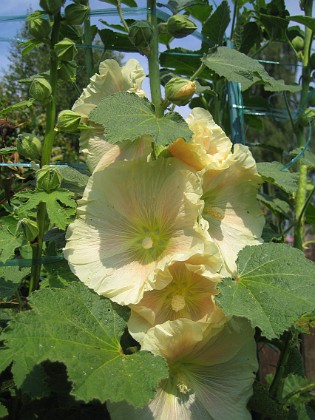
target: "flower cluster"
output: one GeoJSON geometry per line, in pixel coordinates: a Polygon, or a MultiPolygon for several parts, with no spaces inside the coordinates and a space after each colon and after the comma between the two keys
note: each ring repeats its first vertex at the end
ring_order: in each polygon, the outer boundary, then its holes
{"type": "Polygon", "coordinates": [[[217,286],[224,276],[235,274],[237,254],[246,245],[259,244],[264,221],[256,199],[260,178],[250,151],[244,145],[234,145],[204,109],[195,108],[186,121],[193,134],[191,143],[178,137],[158,159],[151,156],[151,138],[145,135],[132,142],[128,141],[113,145],[107,143],[103,127],[96,127],[88,118],[89,112],[107,95],[123,90],[142,95],[141,84],[144,74],[138,62],[131,60],[121,69],[112,59],[101,63],[100,74],[93,76],[89,85],[72,108],[81,114],[84,122],[93,127],[81,135],[81,147],[85,152],[92,174],[79,205],[77,218],[67,229],[67,243],[64,252],[72,271],[90,288],[118,303],[132,308],[128,327],[131,335],[141,344],[141,349],[164,357],[169,365],[169,378],[161,383],[154,399],[145,408],[135,409],[124,403],[108,403],[112,419],[161,419],[165,420],[206,419],[251,419],[246,407],[250,395],[255,371],[257,367],[253,331],[246,320],[228,318],[216,303],[217,286]]]}

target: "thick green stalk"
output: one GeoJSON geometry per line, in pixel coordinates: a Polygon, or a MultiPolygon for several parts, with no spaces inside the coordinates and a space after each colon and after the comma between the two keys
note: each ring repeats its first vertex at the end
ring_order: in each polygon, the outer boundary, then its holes
{"type": "MultiPolygon", "coordinates": [[[[296,196],[295,218],[294,241],[294,246],[299,249],[302,249],[303,245],[303,235],[304,217],[301,216],[306,198],[307,188],[307,167],[300,162],[298,163],[299,169],[299,179],[298,188],[296,196]]],[[[302,73],[302,88],[300,102],[300,111],[304,110],[307,103],[307,97],[309,89],[310,77],[309,59],[312,43],[312,30],[306,27],[305,30],[305,37],[302,73]]],[[[298,147],[305,147],[306,141],[306,135],[304,126],[299,125],[296,130],[298,147]]],[[[305,16],[312,16],[312,1],[305,1],[305,16]]]]}
{"type": "Polygon", "coordinates": [[[159,50],[158,45],[159,39],[157,19],[156,10],[156,0],[147,0],[147,4],[148,20],[152,27],[153,31],[153,35],[152,40],[150,46],[150,53],[148,57],[149,70],[149,74],[151,94],[151,99],[153,104],[155,108],[155,113],[158,118],[163,117],[164,113],[164,108],[162,104],[162,100],[160,84],[159,59],[159,50]]]}
{"type": "MultiPolygon", "coordinates": [[[[61,19],[60,11],[54,15],[54,18],[50,46],[50,83],[52,89],[51,100],[47,106],[46,113],[46,124],[45,137],[42,151],[41,166],[48,165],[50,162],[52,149],[55,136],[56,106],[57,76],[58,59],[54,52],[54,46],[59,40],[59,34],[61,19]]],[[[32,255],[33,265],[32,263],[29,291],[30,293],[38,288],[40,277],[41,266],[40,262],[42,255],[43,241],[43,237],[46,230],[47,212],[45,203],[40,203],[37,208],[37,221],[39,232],[38,236],[32,245],[32,255]]]]}
{"type": "Polygon", "coordinates": [[[84,44],[87,46],[85,52],[85,61],[87,73],[89,77],[92,77],[94,73],[94,61],[92,48],[91,25],[90,21],[90,17],[89,15],[85,18],[84,23],[84,34],[83,36],[84,40],[84,44]]]}

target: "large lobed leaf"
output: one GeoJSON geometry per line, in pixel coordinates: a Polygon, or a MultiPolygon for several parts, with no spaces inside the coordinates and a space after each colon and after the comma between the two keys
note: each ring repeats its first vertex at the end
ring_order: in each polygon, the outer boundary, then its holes
{"type": "Polygon", "coordinates": [[[264,181],[269,182],[277,186],[289,194],[293,194],[297,191],[298,185],[299,173],[290,172],[287,170],[283,170],[283,165],[278,162],[262,162],[257,164],[257,171],[262,177],[264,181]]]}
{"type": "Polygon", "coordinates": [[[167,364],[162,358],[154,356],[148,352],[139,352],[132,355],[123,354],[120,344],[120,339],[125,329],[129,314],[129,310],[113,303],[108,299],[99,296],[79,282],[74,282],[65,288],[55,289],[44,289],[33,294],[29,300],[32,310],[19,314],[14,322],[10,323],[2,338],[8,347],[0,352],[4,357],[2,368],[8,366],[11,357],[13,361],[12,370],[16,385],[27,391],[25,385],[29,374],[33,372],[36,365],[46,360],[62,362],[66,365],[69,379],[72,383],[72,394],[75,398],[86,402],[97,399],[104,403],[107,399],[115,402],[125,400],[135,406],[142,406],[154,396],[155,390],[161,380],[168,376],[167,364]]]}
{"type": "Polygon", "coordinates": [[[186,141],[190,140],[192,134],[183,118],[177,113],[170,113],[161,118],[157,118],[154,111],[154,107],[147,99],[138,97],[137,95],[124,92],[120,92],[104,98],[94,110],[89,114],[89,118],[94,122],[104,126],[106,133],[106,140],[111,143],[122,142],[128,140],[133,141],[144,135],[151,135],[157,144],[167,145],[182,136],[186,141]]]}
{"type": "Polygon", "coordinates": [[[204,57],[203,56],[202,61],[208,68],[229,81],[241,83],[241,87],[243,91],[247,89],[254,84],[264,84],[265,90],[272,91],[285,91],[296,92],[302,89],[297,85],[285,85],[283,80],[275,80],[269,75],[261,64],[257,61],[236,50],[226,47],[212,48],[209,53],[204,57]]]}
{"type": "Polygon", "coordinates": [[[226,278],[219,284],[220,294],[216,299],[227,315],[245,317],[250,320],[253,327],[259,327],[266,338],[277,337],[302,315],[314,311],[315,307],[315,264],[305,258],[302,252],[285,244],[270,243],[257,246],[247,246],[240,253],[237,261],[238,273],[235,279],[226,278]]]}

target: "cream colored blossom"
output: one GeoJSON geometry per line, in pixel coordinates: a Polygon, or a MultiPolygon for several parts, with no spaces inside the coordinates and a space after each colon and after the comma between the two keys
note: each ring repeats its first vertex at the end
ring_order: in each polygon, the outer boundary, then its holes
{"type": "Polygon", "coordinates": [[[251,416],[246,406],[249,399],[252,394],[252,386],[257,365],[254,332],[247,321],[243,319],[233,319],[223,326],[210,325],[205,333],[199,323],[184,319],[173,321],[168,321],[149,330],[145,338],[142,350],[150,350],[153,354],[165,357],[169,365],[170,374],[169,379],[162,381],[153,400],[144,408],[136,409],[125,403],[108,404],[112,420],[225,420],[229,419],[238,420],[250,420],[251,416]]]}
{"type": "Polygon", "coordinates": [[[209,224],[209,234],[218,246],[228,271],[233,273],[236,269],[236,260],[238,252],[247,245],[254,245],[262,242],[261,237],[262,231],[264,224],[264,218],[257,201],[257,192],[261,179],[257,171],[255,161],[247,147],[239,144],[234,145],[234,152],[230,154],[227,160],[227,167],[220,170],[214,169],[209,169],[204,172],[203,179],[203,195],[202,197],[205,202],[203,213],[203,218],[207,220],[209,224]]]}
{"type": "Polygon", "coordinates": [[[206,324],[212,322],[220,323],[225,321],[225,317],[223,311],[215,304],[214,297],[218,293],[217,284],[222,278],[217,273],[221,266],[221,260],[218,256],[217,249],[213,243],[208,243],[207,255],[191,257],[189,260],[181,262],[174,262],[168,268],[173,280],[163,289],[149,291],[145,292],[141,301],[135,305],[131,305],[132,311],[128,326],[130,334],[139,342],[142,343],[144,335],[148,329],[158,324],[162,324],[169,320],[175,320],[181,318],[185,318],[206,324]]]}
{"type": "Polygon", "coordinates": [[[168,147],[172,155],[198,170],[201,170],[210,165],[220,168],[224,167],[226,164],[226,160],[231,152],[232,144],[230,140],[221,128],[214,121],[210,113],[202,108],[194,108],[186,120],[187,123],[193,134],[191,142],[185,142],[181,137],[168,147]]]}
{"type": "MultiPolygon", "coordinates": [[[[120,67],[116,60],[108,59],[101,63],[99,69],[99,73],[91,77],[89,85],[84,89],[82,94],[74,104],[72,110],[80,114],[82,118],[81,121],[90,126],[90,130],[82,130],[80,138],[80,149],[86,158],[87,163],[91,171],[93,171],[102,157],[106,155],[105,160],[109,164],[118,159],[126,159],[126,154],[130,157],[130,150],[136,150],[135,145],[141,143],[142,146],[143,156],[147,156],[151,150],[151,143],[152,139],[148,136],[144,136],[134,143],[126,141],[122,144],[118,143],[114,145],[107,143],[104,131],[104,127],[90,122],[88,117],[90,112],[106,97],[117,92],[126,92],[135,93],[139,96],[144,96],[144,92],[141,87],[145,74],[140,64],[137,60],[133,59],[128,60],[124,66],[120,67]]],[[[136,155],[131,157],[137,157],[137,153],[136,155]]],[[[141,150],[138,147],[137,151],[141,150]]]]}
{"type": "Polygon", "coordinates": [[[166,267],[174,261],[184,261],[196,254],[204,254],[205,244],[209,238],[204,226],[199,223],[203,202],[199,199],[202,192],[200,177],[188,169],[186,165],[173,158],[161,159],[148,163],[142,160],[132,161],[118,161],[104,168],[98,167],[91,176],[78,209],[78,217],[69,227],[67,233],[67,243],[64,253],[73,272],[86,284],[98,293],[106,296],[123,305],[139,302],[145,291],[164,287],[173,279],[166,267]]]}

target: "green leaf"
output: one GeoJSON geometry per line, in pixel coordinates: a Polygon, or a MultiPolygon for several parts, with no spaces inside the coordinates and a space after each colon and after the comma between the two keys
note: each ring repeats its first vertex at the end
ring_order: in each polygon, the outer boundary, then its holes
{"type": "MultiPolygon", "coordinates": [[[[121,3],[128,5],[130,7],[137,7],[137,3],[133,0],[121,0],[121,3]]],[[[118,2],[116,1],[118,0],[99,0],[99,1],[111,4],[116,6],[118,2]]]]}
{"type": "Polygon", "coordinates": [[[22,268],[9,266],[7,267],[0,267],[0,300],[6,300],[12,297],[20,285],[22,279],[30,272],[30,268],[22,268]]]}
{"type": "Polygon", "coordinates": [[[26,380],[27,376],[37,364],[47,360],[61,362],[66,365],[69,380],[72,384],[71,394],[77,399],[86,402],[96,399],[102,402],[109,400],[116,402],[124,400],[137,407],[145,404],[154,396],[155,390],[161,380],[168,376],[167,364],[164,359],[143,351],[130,355],[123,354],[120,344],[121,337],[125,330],[129,315],[129,309],[118,305],[105,298],[98,295],[79,282],[74,282],[66,288],[52,289],[43,289],[31,295],[29,302],[33,309],[19,314],[14,322],[10,323],[3,336],[9,352],[13,352],[13,365],[12,370],[16,385],[20,387],[26,380]]]}
{"type": "Polygon", "coordinates": [[[258,200],[268,207],[272,212],[277,213],[285,217],[288,217],[291,208],[289,204],[287,202],[276,197],[274,198],[267,196],[269,195],[262,194],[258,194],[257,196],[258,200]]]}
{"type": "Polygon", "coordinates": [[[15,219],[11,218],[1,218],[0,225],[1,232],[0,241],[0,262],[4,262],[9,259],[14,257],[15,253],[14,254],[15,249],[22,245],[22,237],[16,237],[15,234],[16,223],[15,219]]]}
{"type": "MultiPolygon", "coordinates": [[[[194,51],[186,50],[182,48],[176,48],[174,49],[165,51],[160,54],[160,62],[161,66],[165,67],[172,68],[175,73],[179,75],[192,76],[201,63],[201,59],[202,55],[198,52],[194,51]]],[[[211,79],[213,73],[206,68],[200,75],[200,77],[211,79]]]]}
{"type": "Polygon", "coordinates": [[[233,35],[233,39],[234,43],[236,49],[245,54],[249,52],[251,48],[261,40],[261,35],[259,27],[256,22],[249,22],[244,25],[242,24],[238,25],[233,35]]]}
{"type": "Polygon", "coordinates": [[[285,85],[283,81],[273,79],[259,62],[251,58],[240,52],[230,48],[224,47],[212,48],[208,54],[201,61],[210,69],[222,77],[226,78],[228,81],[241,83],[241,87],[243,91],[247,89],[254,84],[264,84],[266,90],[273,91],[289,90],[291,93],[302,89],[297,85],[285,85]]]}
{"type": "Polygon", "coordinates": [[[285,244],[270,243],[257,246],[248,246],[240,251],[237,262],[238,272],[234,280],[226,278],[219,284],[220,294],[216,300],[228,316],[239,316],[249,319],[253,327],[259,327],[263,335],[269,338],[277,337],[292,325],[302,314],[312,312],[315,308],[315,264],[305,258],[304,253],[285,244]]]}
{"type": "Polygon", "coordinates": [[[169,0],[165,7],[172,11],[173,14],[176,14],[181,11],[189,7],[194,6],[205,6],[206,2],[203,0],[169,0]]]}
{"type": "Polygon", "coordinates": [[[308,204],[305,214],[306,223],[310,224],[315,226],[315,208],[313,204],[308,204]]]}
{"type": "Polygon", "coordinates": [[[225,33],[230,21],[230,8],[228,2],[224,0],[216,9],[215,11],[203,25],[202,28],[202,33],[203,37],[205,37],[207,41],[211,41],[211,46],[218,45],[222,45],[225,33]]]}
{"type": "Polygon", "coordinates": [[[16,197],[27,201],[20,206],[18,210],[19,215],[26,216],[30,210],[34,209],[42,202],[46,203],[47,211],[51,224],[63,229],[70,223],[71,217],[75,214],[76,202],[72,199],[73,193],[66,190],[61,189],[48,193],[44,191],[26,191],[16,194],[16,197]]]}
{"type": "Polygon", "coordinates": [[[303,16],[297,15],[299,16],[290,16],[286,17],[287,20],[294,21],[300,23],[305,26],[312,30],[312,32],[315,32],[315,18],[314,18],[307,16],[303,16]]]}
{"type": "Polygon", "coordinates": [[[100,37],[106,49],[118,51],[129,52],[138,52],[137,48],[132,44],[131,43],[129,39],[127,34],[122,33],[118,32],[115,32],[109,29],[103,29],[98,31],[100,37]]]}
{"type": "Polygon", "coordinates": [[[17,151],[17,148],[15,146],[11,146],[9,147],[5,147],[0,149],[0,155],[4,155],[11,154],[17,151]]]}
{"type": "Polygon", "coordinates": [[[152,136],[157,144],[167,145],[180,137],[184,138],[186,141],[190,140],[192,134],[183,118],[178,113],[169,113],[161,118],[157,118],[154,111],[154,106],[145,98],[141,98],[134,94],[124,92],[120,92],[104,98],[94,110],[89,114],[89,119],[96,123],[104,125],[106,134],[106,140],[111,143],[122,142],[128,140],[133,141],[143,135],[148,135],[152,136]]]}
{"type": "Polygon", "coordinates": [[[89,178],[89,174],[87,172],[83,172],[69,166],[60,166],[58,168],[61,173],[63,178],[62,181],[62,185],[61,183],[62,188],[67,189],[73,192],[80,194],[82,194],[85,188],[89,178]]]}
{"type": "Polygon", "coordinates": [[[262,177],[264,181],[271,183],[277,186],[289,194],[294,194],[297,190],[299,177],[298,173],[289,172],[288,170],[280,170],[284,167],[281,163],[277,162],[262,162],[257,164],[257,171],[262,177]]]}
{"type": "Polygon", "coordinates": [[[7,409],[0,401],[0,418],[4,418],[5,417],[9,414],[7,409]]]}
{"type": "Polygon", "coordinates": [[[27,107],[31,107],[33,104],[34,100],[33,99],[22,101],[20,102],[3,109],[0,111],[0,115],[3,115],[14,110],[27,107]]]}
{"type": "Polygon", "coordinates": [[[186,10],[190,13],[192,17],[198,20],[202,23],[206,21],[211,13],[212,11],[212,6],[207,3],[207,0],[205,0],[202,5],[200,2],[198,5],[193,5],[190,7],[186,7],[186,10]]]}

